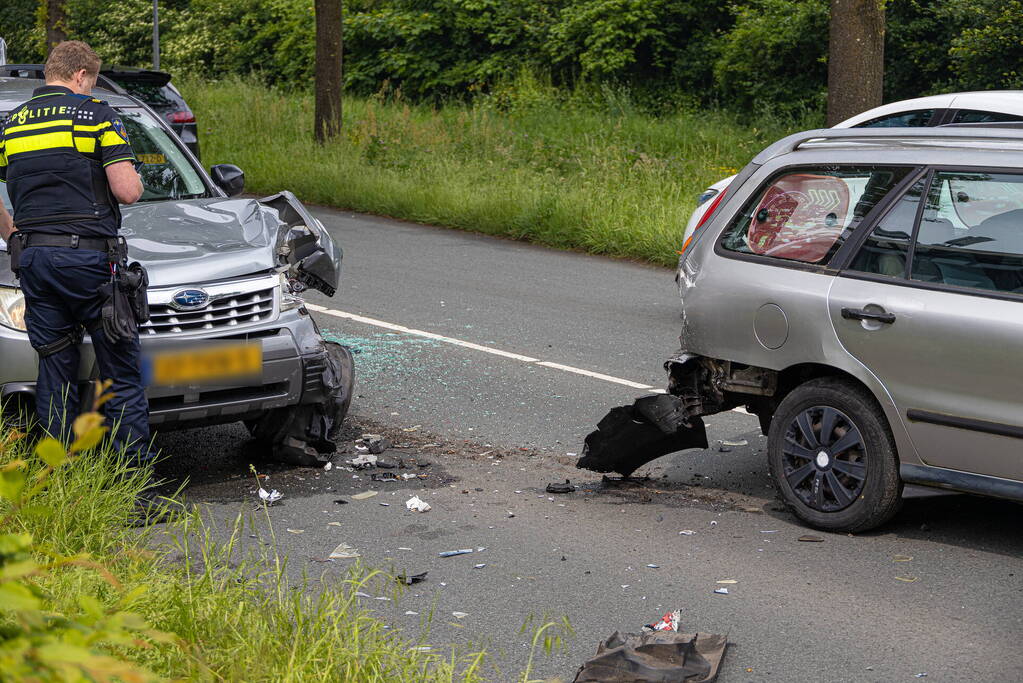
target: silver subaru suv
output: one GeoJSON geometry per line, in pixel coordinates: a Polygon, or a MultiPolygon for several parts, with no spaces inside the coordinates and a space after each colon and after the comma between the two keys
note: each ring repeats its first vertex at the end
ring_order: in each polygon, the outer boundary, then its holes
{"type": "Polygon", "coordinates": [[[667,362],[668,392],[613,411],[588,438],[580,467],[628,473],[652,458],[684,448],[707,446],[701,416],[741,408],[760,417],[771,471],[784,502],[804,521],[823,530],[862,531],[884,523],[898,511],[904,482],[1023,501],[1023,129],[1008,127],[818,130],[792,135],[765,149],[735,179],[726,198],[680,259],[677,278],[683,305],[681,352],[667,362]]]}
{"type": "MultiPolygon", "coordinates": [[[[261,199],[235,198],[243,189],[243,172],[228,163],[212,167],[209,175],[163,120],[139,100],[129,96],[97,91],[121,115],[141,169],[144,191],[139,203],[122,207],[122,236],[126,238],[130,260],[141,262],[148,269],[150,318],[140,329],[151,424],[157,431],[241,420],[283,460],[305,465],[324,463],[335,453],[334,441],[351,400],[354,377],[353,359],[348,349],[323,339],[300,294],[309,287],[332,297],[339,284],[342,253],[322,224],[288,191],[261,199]]],[[[33,412],[37,358],[24,329],[24,299],[10,268],[6,247],[0,239],[0,415],[6,423],[22,424],[33,412]]],[[[29,99],[42,81],[0,77],[0,123],[13,107],[29,99]]],[[[97,378],[98,369],[87,337],[81,347],[80,396],[90,396],[84,386],[97,378]]],[[[6,191],[0,183],[0,197],[10,209],[6,191]]]]}

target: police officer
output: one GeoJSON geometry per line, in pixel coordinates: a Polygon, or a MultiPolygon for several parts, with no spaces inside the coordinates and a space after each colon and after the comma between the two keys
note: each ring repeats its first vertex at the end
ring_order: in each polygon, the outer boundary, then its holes
{"type": "Polygon", "coordinates": [[[0,180],[5,181],[13,209],[13,220],[0,203],[0,238],[21,240],[20,281],[25,298],[27,334],[40,359],[36,398],[38,418],[51,435],[67,440],[78,405],[79,344],[83,328],[89,332],[101,376],[112,380],[112,398],[104,407],[114,435],[114,447],[125,450],[143,465],[150,463],[148,409],[141,377],[139,336],[114,344],[105,337],[101,321],[103,300],[100,289],[110,281],[123,242],[117,239],[120,222],[119,203],[132,204],[140,198],[143,188],[123,123],[111,106],[91,96],[102,61],[86,43],[66,40],[53,49],[45,65],[46,85],[35,90],[32,99],[11,111],[0,133],[0,180]]]}

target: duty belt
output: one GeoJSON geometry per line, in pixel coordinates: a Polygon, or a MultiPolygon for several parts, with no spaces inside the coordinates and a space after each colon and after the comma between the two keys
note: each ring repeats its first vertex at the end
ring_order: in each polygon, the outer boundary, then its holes
{"type": "Polygon", "coordinates": [[[60,247],[76,249],[85,249],[106,252],[110,261],[117,264],[127,257],[126,243],[122,237],[106,238],[83,237],[78,235],[28,232],[15,232],[14,236],[20,236],[23,249],[31,247],[60,247]]]}

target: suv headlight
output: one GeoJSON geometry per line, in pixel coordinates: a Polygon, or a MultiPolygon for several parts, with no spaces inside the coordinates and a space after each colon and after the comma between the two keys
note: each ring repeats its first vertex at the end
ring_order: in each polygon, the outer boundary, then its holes
{"type": "Polygon", "coordinates": [[[20,331],[26,331],[25,318],[25,301],[22,291],[18,288],[4,287],[0,287],[0,324],[7,327],[20,331]]]}
{"type": "Polygon", "coordinates": [[[281,300],[281,304],[280,308],[281,312],[291,310],[299,307],[304,303],[303,299],[295,294],[293,287],[286,273],[280,273],[281,300]]]}

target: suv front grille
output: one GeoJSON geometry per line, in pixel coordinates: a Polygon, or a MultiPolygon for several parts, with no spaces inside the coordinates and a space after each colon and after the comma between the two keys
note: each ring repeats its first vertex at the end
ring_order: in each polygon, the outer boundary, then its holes
{"type": "Polygon", "coordinates": [[[150,303],[150,320],[139,328],[142,336],[227,330],[235,326],[271,320],[274,314],[275,289],[271,287],[241,294],[234,294],[214,299],[204,308],[191,311],[179,311],[167,304],[150,303]]]}

